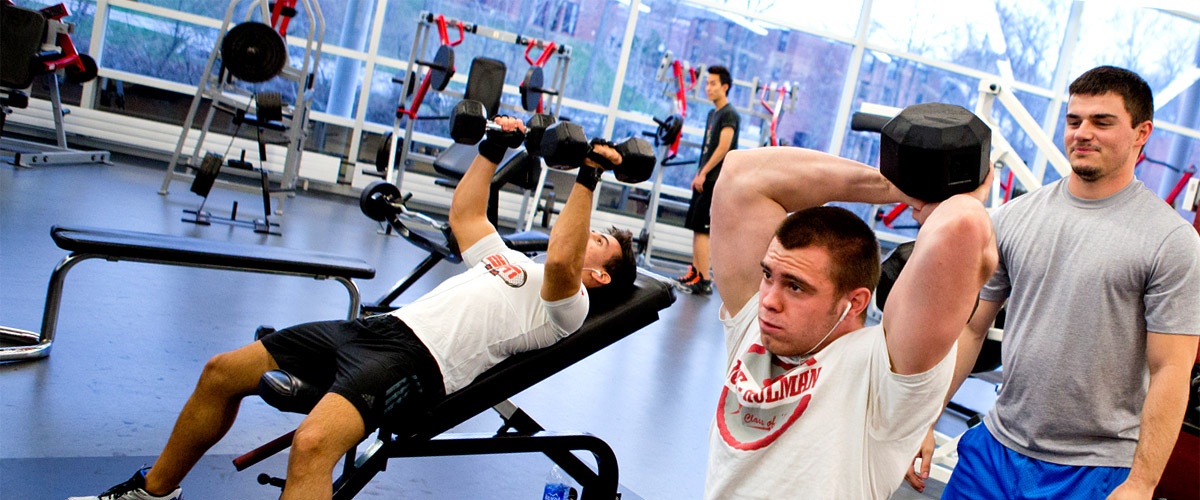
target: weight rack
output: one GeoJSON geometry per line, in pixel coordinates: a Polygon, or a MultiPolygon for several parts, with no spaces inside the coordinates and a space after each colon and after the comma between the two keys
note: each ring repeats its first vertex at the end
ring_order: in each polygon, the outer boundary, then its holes
{"type": "MultiPolygon", "coordinates": [[[[236,78],[224,71],[214,72],[214,67],[222,56],[221,51],[222,43],[230,30],[235,11],[243,3],[250,3],[242,22],[250,21],[258,10],[260,20],[271,20],[273,6],[266,0],[231,0],[212,51],[183,125],[179,139],[163,179],[159,194],[166,195],[171,182],[175,180],[194,180],[195,174],[176,170],[181,161],[187,168],[198,169],[204,156],[202,150],[216,112],[222,108],[227,111],[242,109],[248,111],[253,94],[234,85],[236,78]],[[200,104],[203,99],[209,99],[210,105],[191,154],[184,156],[183,151],[188,141],[200,104]]],[[[320,7],[315,0],[303,0],[304,11],[309,22],[305,39],[303,61],[298,67],[287,63],[278,77],[296,83],[295,100],[293,106],[284,106],[282,121],[286,127],[287,148],[279,191],[272,192],[269,197],[279,199],[275,214],[283,214],[282,202],[296,187],[312,101],[311,93],[323,46],[325,23],[320,7]]],[[[238,183],[217,180],[218,184],[225,188],[251,193],[257,192],[258,186],[248,186],[238,183]]],[[[281,26],[286,27],[287,23],[281,20],[281,26]]]]}
{"type": "MultiPolygon", "coordinates": [[[[438,21],[441,17],[446,27],[461,28],[463,33],[489,38],[531,49],[551,49],[555,67],[548,81],[557,92],[551,96],[545,111],[557,119],[560,113],[572,50],[569,45],[560,45],[456,19],[447,18],[423,10],[417,17],[417,27],[403,80],[399,82],[401,90],[398,108],[407,109],[408,94],[404,91],[414,84],[418,74],[418,54],[427,53],[430,32],[439,26],[438,21]]],[[[389,141],[387,155],[387,165],[384,177],[398,187],[402,188],[403,174],[410,161],[412,139],[416,120],[409,119],[404,127],[403,141],[389,141]]],[[[538,186],[533,195],[527,194],[523,201],[518,224],[518,228],[528,226],[533,217],[529,212],[536,208],[536,200],[540,199],[547,172],[543,165],[539,177],[538,186]]],[[[402,114],[398,114],[393,124],[392,137],[400,137],[402,114]]],[[[454,97],[463,98],[464,93],[448,90],[431,90],[454,97]]],[[[525,113],[522,108],[501,102],[499,107],[525,113]]]]}
{"type": "MultiPolygon", "coordinates": [[[[743,107],[729,100],[741,116],[750,116],[760,118],[767,127],[761,127],[758,144],[762,144],[772,136],[769,124],[778,122],[783,113],[794,109],[798,83],[764,83],[756,77],[751,80],[734,79],[729,92],[738,86],[746,87],[751,91],[743,107]],[[779,91],[779,97],[771,114],[761,112],[757,106],[769,107],[766,103],[767,95],[779,91]]],[[[704,79],[707,67],[675,59],[671,51],[664,51],[656,75],[656,81],[665,82],[663,95],[672,99],[672,116],[685,112],[688,95],[697,99],[708,100],[703,87],[697,83],[704,79]],[[692,86],[680,94],[672,90],[671,83],[679,87],[684,85],[684,75],[695,76],[692,86]],[[681,104],[679,99],[681,95],[684,100],[681,104]]],[[[652,257],[654,233],[661,196],[663,168],[695,162],[683,161],[669,162],[674,157],[670,155],[671,144],[659,144],[660,159],[653,175],[649,202],[645,213],[642,232],[644,236],[639,260],[647,265],[652,257]]],[[[702,145],[683,141],[681,129],[679,142],[698,148],[702,145]]]]}

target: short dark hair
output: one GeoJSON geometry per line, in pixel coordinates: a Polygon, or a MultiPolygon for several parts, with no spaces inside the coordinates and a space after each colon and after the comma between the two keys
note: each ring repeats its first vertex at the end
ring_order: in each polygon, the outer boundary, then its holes
{"type": "Polygon", "coordinates": [[[720,83],[727,86],[732,87],[732,78],[727,68],[719,65],[715,65],[708,68],[708,73],[718,76],[720,83]]]}
{"type": "Polygon", "coordinates": [[[612,257],[604,263],[605,270],[610,274],[612,280],[602,288],[622,289],[632,285],[636,277],[637,272],[636,255],[632,243],[632,232],[612,226],[605,232],[614,237],[619,245],[621,250],[620,254],[612,257]]]}
{"type": "Polygon", "coordinates": [[[1154,111],[1152,90],[1145,80],[1133,71],[1112,66],[1101,66],[1087,71],[1075,80],[1069,87],[1069,95],[1087,95],[1096,96],[1111,92],[1122,97],[1126,111],[1130,114],[1132,121],[1131,125],[1135,127],[1146,121],[1152,121],[1154,111]]]}
{"type": "Polygon", "coordinates": [[[786,250],[821,246],[829,252],[832,264],[829,275],[836,288],[836,293],[841,294],[861,287],[874,291],[878,284],[880,275],[879,247],[874,232],[857,215],[841,207],[820,206],[800,210],[787,216],[777,229],[775,237],[786,250]]]}

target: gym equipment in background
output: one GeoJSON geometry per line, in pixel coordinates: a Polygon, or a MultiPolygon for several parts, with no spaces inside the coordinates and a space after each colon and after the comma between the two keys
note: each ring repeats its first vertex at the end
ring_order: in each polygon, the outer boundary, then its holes
{"type": "MultiPolygon", "coordinates": [[[[548,79],[553,90],[532,84],[537,77],[532,77],[521,97],[541,100],[542,93],[553,97],[543,104],[543,113],[557,121],[564,93],[553,89],[563,89],[572,54],[570,46],[532,38],[423,11],[419,14],[407,71],[393,80],[406,91],[401,93],[392,132],[382,142],[376,154],[376,167],[381,176],[403,189],[403,174],[413,161],[429,162],[439,174],[450,179],[460,178],[477,151],[475,147],[458,143],[452,144],[436,156],[413,151],[413,134],[417,120],[449,118],[418,116],[419,107],[430,90],[447,96],[479,101],[484,104],[488,118],[493,118],[503,110],[525,112],[523,106],[500,103],[507,67],[502,61],[478,56],[472,61],[464,93],[451,90],[447,85],[453,77],[454,47],[469,35],[487,38],[524,47],[527,52],[542,47],[542,67],[553,62],[553,70],[548,79]],[[438,31],[439,43],[433,62],[420,61],[417,55],[428,53],[429,34],[436,27],[438,31]],[[447,33],[453,28],[459,31],[459,40],[451,41],[447,33]],[[419,68],[424,68],[425,76],[420,75],[419,68]],[[444,82],[441,89],[433,84],[444,82]]],[[[538,208],[552,203],[539,204],[545,186],[546,171],[540,159],[526,152],[511,151],[502,164],[520,158],[537,164],[529,172],[531,177],[514,183],[525,190],[516,222],[516,231],[530,231],[538,208]]],[[[454,182],[437,181],[437,184],[452,187],[454,182]]],[[[495,223],[495,212],[489,212],[489,217],[495,223]]],[[[548,80],[543,73],[543,85],[548,80]]]]}
{"type": "Polygon", "coordinates": [[[44,78],[50,90],[51,108],[55,130],[56,148],[39,143],[8,138],[4,139],[5,149],[13,152],[13,164],[22,167],[62,164],[108,163],[110,155],[109,151],[82,151],[70,149],[67,144],[63,120],[68,111],[62,107],[58,77],[72,84],[80,84],[95,79],[98,69],[95,60],[86,54],[78,53],[70,36],[74,29],[73,24],[62,22],[70,14],[64,4],[53,5],[36,11],[15,6],[10,0],[4,0],[0,5],[0,135],[2,135],[6,119],[12,108],[27,108],[29,96],[26,91],[38,76],[44,78]]]}
{"type": "MultiPolygon", "coordinates": [[[[659,150],[659,163],[651,177],[652,182],[641,232],[637,238],[639,264],[649,265],[653,257],[654,241],[654,231],[660,206],[664,204],[661,194],[663,169],[667,167],[696,164],[698,159],[677,159],[679,147],[684,145],[700,149],[704,145],[688,141],[683,138],[689,99],[708,101],[704,88],[698,82],[705,80],[707,67],[674,58],[671,51],[665,51],[658,66],[656,81],[665,82],[663,95],[673,100],[671,114],[664,118],[652,118],[658,126],[654,132],[643,132],[647,136],[654,137],[656,146],[659,150]]],[[[746,101],[740,105],[731,99],[730,103],[743,118],[742,124],[745,130],[748,117],[758,117],[765,126],[760,126],[760,137],[757,144],[765,144],[773,140],[780,119],[785,111],[792,110],[796,101],[798,83],[764,83],[756,77],[750,80],[733,80],[729,95],[732,99],[734,86],[749,90],[746,101]],[[774,107],[767,106],[764,100],[767,93],[774,92],[777,88],[780,92],[774,107]],[[767,107],[769,115],[760,110],[759,105],[767,107]]],[[[670,201],[681,209],[686,209],[687,203],[670,201]]]]}
{"type": "MultiPolygon", "coordinates": [[[[279,200],[274,213],[283,214],[282,201],[296,189],[313,96],[311,92],[320,60],[325,30],[324,20],[319,4],[314,0],[303,0],[303,11],[307,19],[303,56],[295,58],[300,64],[292,64],[286,39],[291,18],[298,15],[297,0],[281,0],[271,3],[266,0],[231,0],[195,95],[183,124],[183,128],[165,174],[159,194],[166,195],[171,182],[179,179],[194,180],[195,174],[187,173],[187,168],[198,172],[206,155],[202,152],[216,113],[221,112],[233,115],[232,123],[236,126],[231,145],[238,140],[236,135],[242,124],[251,124],[257,128],[262,173],[266,173],[266,148],[262,133],[269,130],[282,134],[287,147],[278,189],[271,191],[270,197],[279,200]],[[250,90],[253,85],[277,79],[286,81],[279,98],[263,99],[266,89],[250,90]],[[210,103],[197,139],[190,136],[201,102],[210,103]],[[234,12],[243,4],[248,5],[241,23],[233,24],[234,12]],[[190,144],[192,153],[185,155],[183,151],[190,144]],[[291,98],[291,105],[284,105],[283,98],[291,98]],[[181,162],[186,168],[184,172],[177,169],[181,162]]],[[[215,184],[224,188],[254,193],[259,189],[255,185],[216,180],[215,184]]]]}

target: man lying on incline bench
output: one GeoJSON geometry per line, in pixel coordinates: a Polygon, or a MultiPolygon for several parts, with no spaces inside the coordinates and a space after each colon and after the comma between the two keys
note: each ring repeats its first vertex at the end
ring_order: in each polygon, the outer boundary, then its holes
{"type": "Polygon", "coordinates": [[[449,222],[470,269],[449,279],[413,303],[392,313],[345,321],[309,323],[274,332],[245,347],[215,356],[208,362],[165,447],[153,467],[136,472],[132,479],[90,500],[180,499],[180,481],[232,425],[242,398],[255,394],[262,374],[280,368],[312,384],[332,381],[331,389],[301,423],[294,436],[282,498],[330,498],[333,468],[342,456],[378,426],[400,427],[408,409],[434,401],[469,384],[476,376],[512,354],[548,346],[579,329],[588,312],[589,291],[605,287],[605,293],[621,293],[637,277],[630,232],[614,229],[605,233],[589,230],[592,197],[601,169],[621,163],[620,153],[606,145],[596,144],[579,170],[577,181],[552,230],[545,264],[537,264],[522,253],[507,249],[486,216],[490,180],[509,145],[520,145],[524,127],[518,120],[502,117],[496,120],[503,130],[490,130],[471,166],[454,192],[449,222]]]}

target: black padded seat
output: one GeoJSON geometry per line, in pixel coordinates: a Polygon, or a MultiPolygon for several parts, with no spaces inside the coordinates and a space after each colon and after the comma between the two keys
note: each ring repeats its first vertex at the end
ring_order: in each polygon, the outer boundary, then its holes
{"type": "Polygon", "coordinates": [[[594,294],[591,301],[587,318],[579,330],[549,347],[513,355],[477,377],[466,387],[446,397],[443,401],[429,409],[420,421],[425,423],[409,429],[387,429],[395,434],[417,439],[430,438],[448,430],[476,414],[496,405],[558,372],[647,326],[657,320],[659,311],[668,307],[675,301],[674,289],[664,278],[639,270],[638,276],[628,294],[622,297],[594,294]]]}
{"type": "Polygon", "coordinates": [[[549,235],[543,232],[534,230],[530,230],[506,235],[502,235],[502,239],[506,245],[511,249],[524,253],[542,252],[548,249],[549,235]]]}
{"type": "Polygon", "coordinates": [[[369,264],[359,259],[317,252],[269,246],[235,243],[179,236],[121,230],[52,226],[50,235],[59,247],[72,252],[100,254],[111,260],[140,260],[166,262],[182,265],[208,266],[264,272],[275,272],[321,276],[337,276],[359,279],[374,278],[375,269],[369,264]]]}
{"type": "Polygon", "coordinates": [[[0,86],[15,89],[23,89],[29,87],[38,73],[34,72],[34,67],[31,63],[39,51],[45,35],[47,21],[44,15],[35,10],[0,3],[0,49],[0,86]]]}

